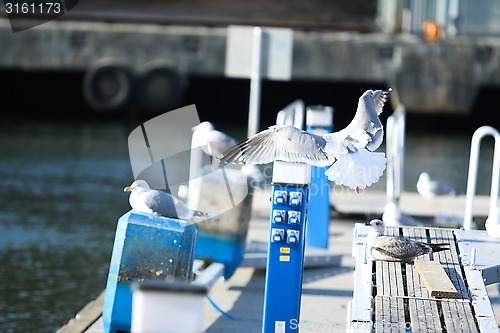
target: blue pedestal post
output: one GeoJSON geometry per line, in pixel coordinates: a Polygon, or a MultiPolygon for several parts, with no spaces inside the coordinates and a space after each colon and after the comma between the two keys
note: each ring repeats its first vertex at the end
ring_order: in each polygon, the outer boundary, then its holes
{"type": "Polygon", "coordinates": [[[295,163],[275,162],[273,172],[272,204],[270,216],[270,236],[268,250],[262,333],[279,333],[298,332],[299,322],[305,242],[305,236],[310,177],[311,173],[309,165],[295,163]]]}
{"type": "Polygon", "coordinates": [[[242,236],[220,233],[218,233],[200,230],[196,247],[196,258],[205,259],[207,257],[216,262],[224,264],[224,278],[229,279],[234,273],[243,259],[244,257],[246,245],[246,236],[242,236]]]}
{"type": "Polygon", "coordinates": [[[248,177],[239,170],[226,168],[207,171],[206,168],[200,173],[204,176],[198,178],[190,190],[190,201],[197,210],[211,213],[211,218],[198,223],[198,236],[195,254],[196,258],[205,259],[209,258],[213,261],[224,264],[224,278],[229,280],[244,258],[248,229],[251,215],[252,199],[252,190],[248,183],[248,177]]]}
{"type": "Polygon", "coordinates": [[[134,281],[146,279],[164,279],[170,277],[178,280],[191,281],[193,275],[192,271],[197,233],[197,226],[186,221],[139,213],[131,211],[121,217],[118,222],[113,251],[110,265],[103,311],[103,320],[104,332],[130,331],[131,323],[132,293],[130,286],[134,281]]]}
{"type": "MultiPolygon", "coordinates": [[[[330,167],[319,167],[311,166],[311,184],[309,205],[308,212],[308,218],[311,222],[307,229],[307,240],[306,245],[314,247],[328,249],[330,210],[330,182],[324,172],[330,167]]],[[[316,106],[314,107],[308,107],[306,117],[307,131],[319,135],[324,135],[332,132],[333,120],[333,107],[316,106]]]]}

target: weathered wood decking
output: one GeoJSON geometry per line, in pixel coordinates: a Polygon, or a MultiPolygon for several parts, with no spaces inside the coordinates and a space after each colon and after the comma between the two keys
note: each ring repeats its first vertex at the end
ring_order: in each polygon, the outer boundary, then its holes
{"type": "Polygon", "coordinates": [[[105,291],[103,291],[96,299],[90,302],[76,314],[77,315],[73,318],[66,324],[59,329],[56,333],[71,333],[82,332],[86,331],[89,327],[99,320],[102,314],[103,307],[104,301],[105,291]]]}
{"type": "Polygon", "coordinates": [[[377,292],[375,296],[375,329],[377,333],[390,329],[405,332],[408,327],[414,332],[442,331],[444,329],[455,332],[477,332],[477,327],[465,285],[452,232],[448,230],[431,230],[408,228],[403,229],[397,228],[388,228],[388,235],[400,235],[401,231],[405,237],[425,242],[442,243],[450,243],[451,251],[444,251],[431,255],[425,255],[420,260],[434,260],[440,262],[451,279],[459,294],[459,299],[443,298],[437,299],[430,296],[422,281],[418,272],[413,264],[394,262],[376,262],[376,279],[375,283],[377,292]]]}
{"type": "Polygon", "coordinates": [[[397,227],[386,227],[386,235],[404,236],[419,241],[437,243],[450,243],[450,250],[422,256],[417,260],[431,260],[439,262],[443,267],[458,293],[458,298],[439,298],[431,297],[422,280],[414,264],[396,262],[368,261],[364,263],[364,251],[356,251],[356,247],[364,247],[364,239],[357,234],[355,238],[356,264],[356,279],[364,280],[365,286],[358,291],[356,286],[348,320],[352,331],[399,332],[480,332],[497,332],[498,328],[495,324],[488,327],[479,325],[472,300],[459,254],[459,249],[452,229],[397,227]],[[366,270],[371,271],[371,281],[367,281],[369,277],[366,270]],[[373,297],[373,304],[365,300],[373,297]],[[366,295],[366,291],[371,291],[371,295],[366,295]],[[371,282],[372,289],[366,286],[371,282]],[[371,312],[371,319],[367,316],[371,312]]]}

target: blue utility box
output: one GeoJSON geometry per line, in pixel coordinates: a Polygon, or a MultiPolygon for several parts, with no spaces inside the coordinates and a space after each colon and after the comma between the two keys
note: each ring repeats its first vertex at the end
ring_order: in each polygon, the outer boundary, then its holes
{"type": "Polygon", "coordinates": [[[270,234],[266,270],[266,278],[262,333],[286,333],[298,331],[299,323],[303,265],[304,259],[305,237],[310,178],[311,170],[309,165],[296,163],[274,162],[273,176],[272,203],[270,218],[270,234]]]}
{"type": "Polygon", "coordinates": [[[113,251],[110,265],[103,311],[103,320],[104,332],[130,331],[131,325],[132,292],[130,287],[133,282],[148,279],[160,279],[171,278],[176,280],[191,281],[193,277],[193,267],[195,247],[197,235],[197,225],[187,221],[140,213],[132,210],[121,217],[118,222],[113,251]]]}

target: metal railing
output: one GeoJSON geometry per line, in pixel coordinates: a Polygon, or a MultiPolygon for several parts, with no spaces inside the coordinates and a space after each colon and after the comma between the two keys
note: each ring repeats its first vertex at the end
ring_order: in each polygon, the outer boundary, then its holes
{"type": "Polygon", "coordinates": [[[489,213],[490,217],[498,209],[497,205],[499,190],[500,164],[500,133],[495,128],[488,126],[482,126],[476,130],[472,137],[467,186],[466,195],[466,201],[464,219],[464,230],[470,230],[472,226],[473,210],[473,202],[476,190],[478,164],[479,160],[479,153],[481,141],[485,136],[491,135],[495,140],[493,164],[491,184],[491,189],[489,213]]]}

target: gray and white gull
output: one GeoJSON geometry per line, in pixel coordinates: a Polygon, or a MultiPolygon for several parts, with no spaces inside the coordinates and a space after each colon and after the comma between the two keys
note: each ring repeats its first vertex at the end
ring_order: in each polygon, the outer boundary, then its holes
{"type": "Polygon", "coordinates": [[[430,175],[423,171],[420,175],[416,185],[417,191],[423,198],[431,200],[439,196],[449,195],[450,196],[455,196],[456,192],[453,188],[441,182],[431,179],[430,175]]]}
{"type": "Polygon", "coordinates": [[[309,133],[291,126],[278,125],[272,126],[225,151],[219,158],[222,162],[231,163],[264,164],[277,161],[304,163],[321,167],[332,165],[325,173],[329,179],[340,185],[345,185],[357,191],[378,181],[386,167],[386,161],[385,154],[381,152],[374,152],[381,144],[383,140],[383,127],[379,118],[390,91],[374,90],[367,90],[359,99],[357,110],[350,124],[342,130],[322,136],[309,133]]]}
{"type": "Polygon", "coordinates": [[[370,226],[370,231],[367,237],[367,255],[374,260],[387,261],[394,261],[411,262],[417,257],[426,254],[434,253],[445,250],[449,250],[449,243],[442,243],[438,244],[418,242],[404,237],[396,236],[384,236],[384,230],[385,226],[382,220],[374,219],[369,222],[365,223],[365,225],[370,226]]]}
{"type": "Polygon", "coordinates": [[[209,218],[208,213],[192,210],[182,201],[166,192],[150,188],[148,183],[141,179],[139,179],[134,181],[131,185],[124,188],[124,192],[131,192],[129,199],[130,204],[133,209],[139,212],[173,218],[187,220],[209,218]]]}
{"type": "Polygon", "coordinates": [[[196,138],[197,142],[204,153],[214,158],[220,155],[228,149],[237,144],[237,141],[233,138],[225,133],[222,132],[215,129],[212,123],[208,121],[205,121],[192,128],[193,132],[193,137],[196,138]]]}
{"type": "MultiPolygon", "coordinates": [[[[238,143],[235,139],[223,132],[216,130],[213,124],[209,121],[205,121],[192,128],[193,132],[193,136],[196,140],[203,152],[212,158],[212,167],[216,169],[218,160],[215,158],[222,154],[227,150],[238,143]]],[[[261,184],[264,180],[264,176],[257,166],[253,165],[245,165],[240,170],[251,180],[253,184],[261,184]]]]}

